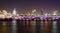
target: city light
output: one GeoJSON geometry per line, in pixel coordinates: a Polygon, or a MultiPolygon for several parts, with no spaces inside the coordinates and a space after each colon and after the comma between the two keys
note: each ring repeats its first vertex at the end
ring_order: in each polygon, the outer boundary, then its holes
{"type": "Polygon", "coordinates": [[[54,11],[52,15],[51,14],[47,12],[45,14],[43,11],[39,11],[41,12],[37,14],[36,12],[38,11],[35,9],[30,13],[26,14],[21,13],[23,14],[17,14],[17,12],[15,8],[14,9],[12,13],[8,12],[5,10],[1,11],[3,12],[0,11],[0,18],[5,19],[6,18],[10,19],[8,18],[20,19],[20,20],[23,19],[24,20],[28,18],[29,19],[33,19],[37,17],[41,19],[42,20],[48,18],[56,19],[60,18],[60,15],[59,17],[57,13],[59,12],[56,10],[54,11]],[[37,16],[38,14],[39,16],[37,16]],[[41,15],[39,15],[39,14],[40,14],[41,15]],[[57,16],[57,17],[56,18],[56,16],[57,16]]]}
{"type": "Polygon", "coordinates": [[[55,16],[57,15],[57,11],[56,9],[53,13],[54,17],[55,16]]]}
{"type": "Polygon", "coordinates": [[[14,15],[16,15],[16,9],[14,7],[13,14],[14,15]]]}

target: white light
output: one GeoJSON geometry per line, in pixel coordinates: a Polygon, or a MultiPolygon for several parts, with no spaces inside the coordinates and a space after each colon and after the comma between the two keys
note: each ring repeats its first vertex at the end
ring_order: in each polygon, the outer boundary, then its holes
{"type": "Polygon", "coordinates": [[[36,16],[36,10],[35,8],[32,12],[32,15],[35,16],[36,16]]]}
{"type": "Polygon", "coordinates": [[[14,7],[13,14],[14,15],[16,15],[16,9],[14,7]]]}
{"type": "Polygon", "coordinates": [[[32,13],[36,12],[36,10],[35,8],[32,12],[32,13]]]}
{"type": "Polygon", "coordinates": [[[16,32],[17,28],[17,24],[15,23],[18,23],[14,20],[13,22],[12,20],[12,33],[16,33],[17,31],[16,32]]]}
{"type": "Polygon", "coordinates": [[[16,25],[16,21],[15,20],[11,22],[13,23],[11,24],[16,25]]]}
{"type": "Polygon", "coordinates": [[[53,13],[53,15],[57,15],[57,11],[55,10],[53,13]]]}
{"type": "Polygon", "coordinates": [[[45,16],[49,15],[47,14],[46,12],[45,16]]]}

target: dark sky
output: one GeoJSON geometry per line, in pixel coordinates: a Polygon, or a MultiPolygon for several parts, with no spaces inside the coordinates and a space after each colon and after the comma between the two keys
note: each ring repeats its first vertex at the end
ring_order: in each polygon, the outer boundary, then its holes
{"type": "Polygon", "coordinates": [[[13,10],[14,7],[15,9],[16,7],[17,11],[23,12],[24,10],[29,11],[33,10],[34,9],[40,10],[41,9],[45,10],[54,9],[58,9],[59,11],[60,7],[60,1],[58,0],[0,0],[0,9],[10,10],[9,11],[13,10]]]}

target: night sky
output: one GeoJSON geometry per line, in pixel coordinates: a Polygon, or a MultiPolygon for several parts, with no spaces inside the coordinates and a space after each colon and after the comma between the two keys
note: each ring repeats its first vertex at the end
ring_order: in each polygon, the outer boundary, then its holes
{"type": "Polygon", "coordinates": [[[38,11],[42,9],[45,11],[49,10],[53,10],[54,9],[59,10],[60,8],[60,1],[58,0],[0,0],[0,9],[5,9],[3,10],[12,11],[15,7],[18,12],[19,10],[21,14],[22,11],[22,14],[25,10],[26,13],[28,11],[29,12],[33,10],[33,9],[37,9],[38,11]]]}

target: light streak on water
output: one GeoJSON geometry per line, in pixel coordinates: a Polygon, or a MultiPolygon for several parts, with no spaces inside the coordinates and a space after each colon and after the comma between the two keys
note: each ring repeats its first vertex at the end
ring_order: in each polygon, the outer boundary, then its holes
{"type": "Polygon", "coordinates": [[[31,21],[31,27],[32,33],[36,33],[36,21],[31,21]]]}
{"type": "Polygon", "coordinates": [[[14,20],[13,22],[12,20],[12,33],[17,33],[17,24],[15,23],[18,23],[14,20]]]}
{"type": "Polygon", "coordinates": [[[2,22],[2,31],[3,33],[6,32],[7,28],[6,26],[6,22],[2,22]]]}
{"type": "Polygon", "coordinates": [[[55,21],[53,21],[52,26],[52,33],[57,33],[57,22],[55,21]]]}
{"type": "Polygon", "coordinates": [[[51,28],[51,21],[45,21],[45,33],[51,33],[51,30],[50,32],[51,28]]]}
{"type": "Polygon", "coordinates": [[[41,21],[41,33],[44,33],[44,23],[45,22],[41,21]]]}

